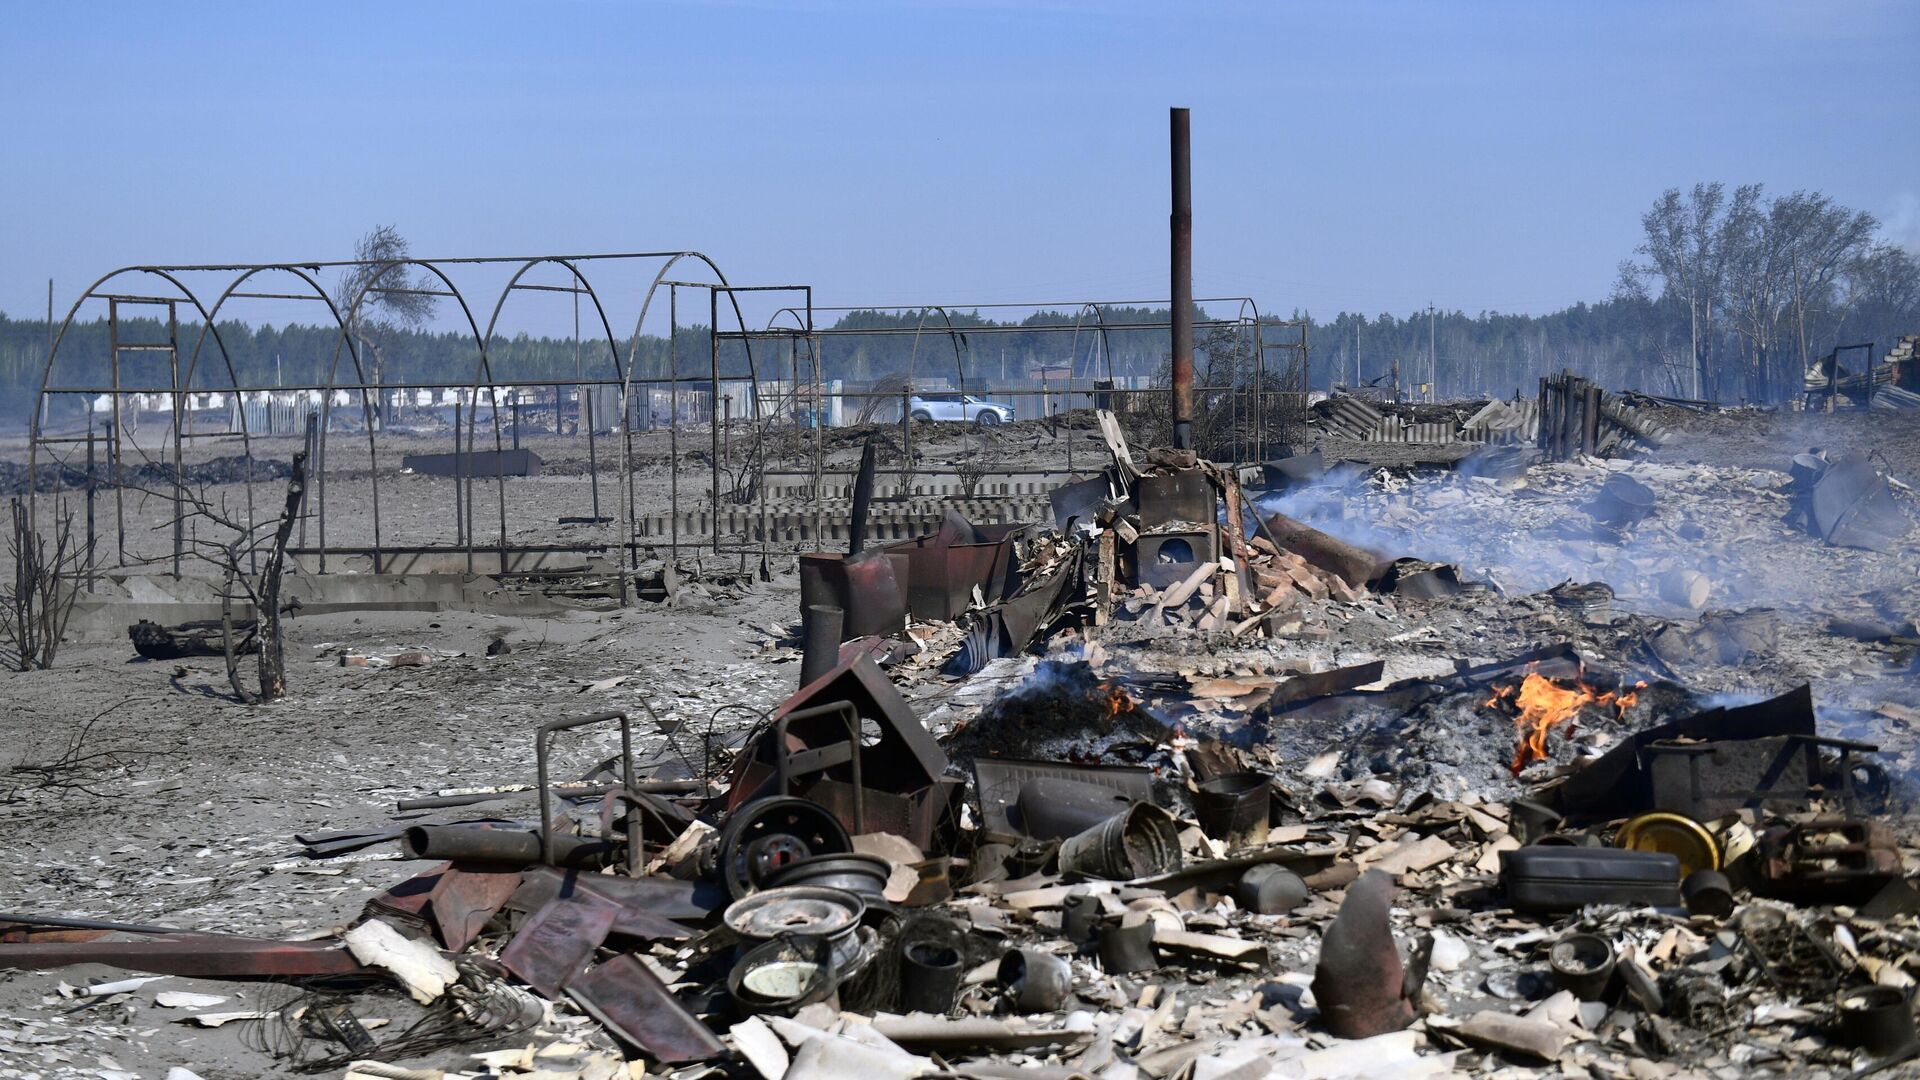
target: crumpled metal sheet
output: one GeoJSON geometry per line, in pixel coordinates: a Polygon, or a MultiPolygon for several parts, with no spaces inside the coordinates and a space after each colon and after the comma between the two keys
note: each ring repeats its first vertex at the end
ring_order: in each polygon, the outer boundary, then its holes
{"type": "Polygon", "coordinates": [[[549,998],[554,998],[581,971],[610,930],[619,912],[619,904],[584,892],[574,898],[550,900],[518,931],[500,955],[502,965],[549,998]]]}
{"type": "Polygon", "coordinates": [[[455,865],[443,872],[428,894],[426,912],[432,920],[443,945],[451,951],[460,952],[477,937],[487,924],[521,885],[521,873],[517,870],[482,865],[470,867],[455,865]]]}
{"type": "Polygon", "coordinates": [[[282,941],[241,937],[185,934],[154,940],[136,941],[114,940],[32,943],[0,945],[0,968],[35,970],[87,963],[100,963],[136,971],[201,978],[270,978],[364,974],[367,970],[345,949],[330,941],[282,941]]]}
{"type": "Polygon", "coordinates": [[[624,954],[597,966],[568,984],[567,993],[574,1001],[622,1040],[647,1052],[658,1062],[668,1065],[707,1061],[726,1055],[726,1047],[693,1015],[681,1005],[664,984],[634,955],[624,954]]]}
{"type": "Polygon", "coordinates": [[[1891,552],[1907,534],[1910,523],[1895,501],[1886,478],[1866,457],[1852,456],[1833,464],[1820,477],[1812,492],[1812,514],[1815,531],[1829,544],[1883,552],[1891,552]]]}

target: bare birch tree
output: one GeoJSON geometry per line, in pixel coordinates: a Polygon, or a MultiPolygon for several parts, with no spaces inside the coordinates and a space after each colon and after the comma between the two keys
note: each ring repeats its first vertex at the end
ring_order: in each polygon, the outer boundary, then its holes
{"type": "MultiPolygon", "coordinates": [[[[350,336],[369,365],[368,380],[378,387],[386,386],[389,342],[397,330],[414,328],[425,323],[435,311],[436,280],[428,273],[411,273],[406,266],[411,256],[409,244],[393,225],[379,225],[360,238],[355,247],[354,263],[335,286],[334,302],[350,336]]],[[[383,418],[387,415],[385,395],[382,390],[377,415],[383,418]]]]}

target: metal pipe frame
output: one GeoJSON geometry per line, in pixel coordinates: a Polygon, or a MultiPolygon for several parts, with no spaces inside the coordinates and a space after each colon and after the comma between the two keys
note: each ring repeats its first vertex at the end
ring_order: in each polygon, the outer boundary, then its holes
{"type": "MultiPolygon", "coordinates": [[[[37,515],[38,469],[42,455],[59,464],[52,447],[77,440],[51,432],[51,401],[64,395],[109,395],[115,424],[105,444],[118,505],[123,498],[124,452],[122,401],[127,394],[167,394],[172,413],[171,449],[176,503],[184,491],[181,443],[186,437],[240,437],[244,456],[252,460],[256,435],[248,429],[245,402],[250,395],[288,390],[318,393],[322,420],[316,454],[314,517],[320,571],[325,573],[328,550],[326,445],[339,393],[358,394],[368,443],[373,570],[384,570],[379,475],[379,419],[386,391],[457,389],[470,393],[465,419],[465,454],[477,447],[480,400],[487,400],[496,451],[504,447],[498,403],[505,387],[553,386],[603,386],[616,389],[624,434],[620,465],[628,487],[624,531],[632,538],[629,402],[634,379],[633,363],[651,299],[674,265],[689,258],[705,265],[724,287],[726,279],[712,259],[694,250],[505,257],[412,258],[374,265],[350,260],[129,266],[111,272],[91,283],[73,303],[50,341],[30,422],[28,476],[29,514],[37,515]],[[386,383],[370,378],[352,329],[368,299],[396,292],[454,299],[475,346],[473,376],[465,382],[386,383]],[[496,337],[507,298],[516,291],[556,292],[589,299],[604,331],[609,365],[603,378],[542,380],[496,378],[488,346],[496,337]],[[322,301],[341,334],[324,382],[292,387],[241,379],[218,324],[228,300],[322,301]],[[117,304],[192,305],[202,324],[187,365],[179,365],[179,343],[110,343],[108,386],[93,386],[55,379],[63,347],[84,306],[94,300],[117,304]],[[646,293],[625,356],[599,292],[584,272],[583,265],[636,260],[663,261],[646,293]],[[468,297],[446,268],[512,264],[515,272],[495,300],[483,334],[468,297]],[[129,385],[121,376],[119,353],[138,349],[163,349],[174,357],[167,386],[129,385]],[[233,394],[234,431],[193,432],[189,394],[233,394]],[[376,271],[343,309],[318,281],[320,271],[374,266],[376,271]],[[231,274],[210,307],[183,278],[195,274],[231,274]],[[201,357],[210,338],[226,370],[225,384],[201,385],[201,357]],[[391,275],[414,266],[433,276],[440,287],[424,289],[382,285],[391,275]],[[293,275],[304,291],[243,288],[251,279],[266,272],[293,275]],[[169,286],[158,296],[116,287],[125,275],[151,275],[169,286]],[[570,285],[555,285],[523,281],[529,271],[551,262],[570,275],[570,285]],[[342,353],[352,366],[353,379],[341,378],[342,353]]],[[[473,477],[456,478],[455,513],[471,570],[474,562],[473,477]]],[[[506,477],[495,478],[500,569],[508,570],[506,477]]],[[[251,469],[245,477],[247,528],[257,525],[251,469]]],[[[126,548],[124,514],[116,514],[119,550],[126,548]]],[[[178,573],[182,542],[177,529],[172,560],[178,573]]],[[[748,329],[734,301],[734,316],[742,333],[748,329]]],[[[153,561],[121,559],[124,567],[153,561]]]]}
{"type": "MultiPolygon", "coordinates": [[[[125,467],[121,399],[133,393],[168,395],[173,415],[171,455],[177,499],[184,487],[181,445],[188,438],[238,437],[249,461],[261,433],[250,431],[245,399],[271,390],[319,395],[313,506],[318,570],[326,573],[329,554],[370,558],[375,573],[383,572],[391,554],[446,549],[384,534],[379,476],[385,395],[395,392],[455,390],[469,395],[456,423],[455,446],[464,458],[477,453],[481,434],[480,403],[486,401],[495,451],[506,446],[501,406],[509,389],[550,388],[557,404],[562,386],[611,395],[616,408],[596,413],[618,413],[619,541],[584,540],[570,545],[511,545],[506,476],[495,476],[493,504],[498,573],[511,571],[510,550],[526,547],[594,552],[625,548],[625,569],[634,570],[658,540],[639,536],[632,443],[637,391],[666,387],[673,407],[668,434],[674,448],[669,511],[676,520],[682,509],[678,490],[681,381],[677,303],[669,303],[665,372],[638,371],[642,337],[659,291],[706,290],[710,349],[704,375],[712,392],[724,377],[745,377],[754,400],[734,421],[752,424],[751,439],[727,439],[751,448],[756,468],[777,476],[765,447],[769,425],[787,423],[761,400],[764,345],[769,342],[790,371],[797,427],[802,389],[811,394],[812,425],[825,424],[824,346],[835,337],[912,335],[907,376],[910,389],[919,377],[920,338],[930,333],[946,336],[954,383],[967,392],[971,334],[1065,334],[1071,362],[1064,388],[1002,389],[995,396],[1091,396],[1114,377],[1113,334],[1172,330],[1176,321],[1116,322],[1110,315],[1116,308],[1153,308],[1166,300],[1085,300],[1064,302],[815,307],[810,285],[750,286],[731,284],[712,258],[695,251],[398,260],[378,265],[356,296],[336,299],[322,285],[321,271],[366,266],[352,260],[265,263],[131,266],[99,277],[74,301],[51,339],[30,424],[28,513],[34,513],[40,457],[59,462],[53,447],[85,440],[55,432],[50,401],[63,395],[110,396],[114,419],[103,445],[108,475],[120,478],[125,467]],[[87,303],[94,302],[191,306],[202,322],[186,364],[180,365],[176,340],[169,385],[148,387],[128,384],[114,355],[107,385],[56,378],[69,334],[87,303]],[[388,382],[371,376],[354,329],[368,300],[397,290],[453,299],[474,346],[471,378],[388,382]],[[290,386],[240,378],[218,322],[234,300],[319,301],[339,333],[324,380],[290,386]],[[501,335],[507,302],[515,292],[541,292],[587,298],[602,330],[604,362],[569,379],[503,377],[489,351],[501,335]],[[343,546],[328,538],[327,445],[337,403],[357,396],[367,444],[373,543],[343,546]],[[589,270],[612,262],[645,259],[661,263],[642,295],[631,335],[622,342],[589,270]],[[512,273],[489,307],[484,329],[450,268],[510,265],[512,273]],[[1013,311],[1074,311],[1073,319],[1011,326],[957,327],[954,311],[1013,311]],[[856,310],[913,314],[915,325],[872,329],[820,328],[817,316],[856,310]],[[762,328],[747,325],[739,293],[779,290],[804,293],[802,302],[779,308],[762,328]],[[197,431],[189,394],[233,394],[233,420],[227,430],[197,431]],[[229,274],[208,305],[184,277],[204,273],[229,274]],[[722,372],[722,341],[741,341],[747,370],[734,376],[722,372]],[[403,288],[382,283],[414,267],[431,277],[435,288],[403,288]],[[154,296],[120,286],[130,274],[156,278],[167,286],[154,296]],[[292,277],[295,289],[263,288],[252,280],[270,273],[292,277]],[[537,270],[548,265],[561,271],[565,284],[526,280],[537,270]],[[674,273],[684,265],[703,268],[712,281],[690,280],[674,273]],[[1084,330],[1093,343],[1082,361],[1079,340],[1084,330]],[[218,354],[217,366],[207,357],[209,340],[218,354]],[[205,374],[224,365],[224,381],[205,374]],[[723,308],[731,326],[719,329],[723,308]]],[[[1294,353],[1279,392],[1304,394],[1307,352],[1304,327],[1295,322],[1267,322],[1249,297],[1209,297],[1192,303],[1237,306],[1233,317],[1198,320],[1198,328],[1233,328],[1252,344],[1253,386],[1195,387],[1200,394],[1228,393],[1237,416],[1245,394],[1255,415],[1255,459],[1265,448],[1266,351],[1286,348],[1294,353]],[[1300,341],[1267,344],[1262,328],[1299,327],[1300,341]]],[[[454,485],[455,550],[464,550],[469,572],[478,571],[475,477],[463,475],[454,485]]],[[[767,484],[758,484],[759,543],[731,547],[713,537],[712,551],[758,555],[768,570],[767,484]]],[[[807,465],[818,486],[828,475],[821,438],[815,438],[807,465]]],[[[252,470],[244,478],[247,525],[257,525],[252,470]]],[[[714,498],[725,462],[715,450],[706,498],[714,498]]],[[[894,396],[850,389],[831,396],[849,401],[894,396]]],[[[814,500],[815,536],[824,535],[824,509],[814,500]]],[[[722,445],[718,414],[710,420],[710,441],[722,445]]],[[[677,521],[668,545],[670,558],[678,557],[677,521]]],[[[1026,471],[1011,467],[985,472],[988,477],[1026,471]]],[[[963,453],[973,451],[971,429],[963,437],[963,453]]],[[[624,602],[629,584],[625,573],[619,577],[624,602]]],[[[127,529],[119,525],[119,547],[125,548],[127,529]]],[[[154,560],[121,559],[127,568],[154,560]]],[[[176,573],[182,540],[175,538],[176,573]]],[[[1118,396],[1144,391],[1116,389],[1118,396]]]]}

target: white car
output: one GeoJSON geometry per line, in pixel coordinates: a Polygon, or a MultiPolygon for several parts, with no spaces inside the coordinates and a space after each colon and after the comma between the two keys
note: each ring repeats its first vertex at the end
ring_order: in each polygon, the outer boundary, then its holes
{"type": "Polygon", "coordinates": [[[1015,410],[1010,406],[989,401],[975,395],[955,392],[930,392],[910,397],[910,417],[919,421],[972,421],[982,426],[993,426],[1013,420],[1015,410]]]}

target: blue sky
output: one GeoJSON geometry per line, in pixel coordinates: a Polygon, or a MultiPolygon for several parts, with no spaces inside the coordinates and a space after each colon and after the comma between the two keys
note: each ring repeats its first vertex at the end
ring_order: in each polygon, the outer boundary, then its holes
{"type": "Polygon", "coordinates": [[[851,2],[649,4],[551,0],[545,3],[23,4],[10,7],[0,39],[0,106],[8,149],[0,179],[0,311],[37,314],[51,275],[61,309],[88,280],[125,263],[340,258],[371,224],[391,221],[427,256],[696,247],[739,282],[811,282],[819,304],[1022,301],[1166,295],[1166,107],[1193,108],[1197,293],[1254,296],[1266,310],[1406,312],[1419,307],[1538,312],[1605,295],[1637,239],[1639,215],[1663,188],[1709,179],[1821,190],[1883,218],[1895,240],[1920,246],[1920,92],[1902,71],[1920,51],[1920,10],[1908,3],[1470,3],[1184,4],[851,2]]]}

